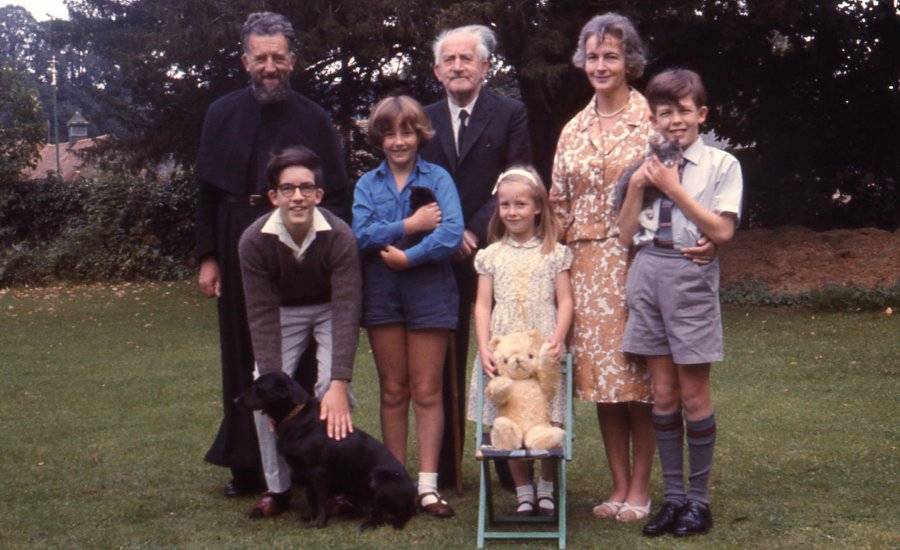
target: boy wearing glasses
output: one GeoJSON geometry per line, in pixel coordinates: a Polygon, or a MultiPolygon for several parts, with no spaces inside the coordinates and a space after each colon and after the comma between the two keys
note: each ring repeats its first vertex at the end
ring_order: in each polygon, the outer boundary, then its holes
{"type": "MultiPolygon", "coordinates": [[[[327,210],[317,207],[323,199],[321,163],[319,157],[305,147],[295,146],[276,151],[267,165],[268,198],[276,210],[261,217],[244,231],[239,244],[240,262],[249,325],[256,364],[254,376],[281,370],[292,376],[300,356],[314,337],[317,347],[318,368],[315,395],[321,402],[321,419],[326,420],[328,436],[340,440],[353,430],[350,409],[352,397],[349,387],[358,340],[361,309],[362,285],[356,241],[349,226],[327,210]]],[[[266,416],[256,411],[255,417],[263,468],[268,490],[261,500],[248,511],[251,517],[273,517],[289,506],[290,470],[276,450],[275,439],[266,416]]]]}

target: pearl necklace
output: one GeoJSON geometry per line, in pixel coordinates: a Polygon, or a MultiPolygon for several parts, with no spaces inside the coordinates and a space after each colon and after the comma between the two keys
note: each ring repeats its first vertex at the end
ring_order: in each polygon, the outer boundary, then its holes
{"type": "Polygon", "coordinates": [[[611,113],[604,113],[597,110],[596,111],[598,115],[599,116],[603,118],[612,118],[622,113],[627,106],[627,103],[617,110],[611,113]]]}

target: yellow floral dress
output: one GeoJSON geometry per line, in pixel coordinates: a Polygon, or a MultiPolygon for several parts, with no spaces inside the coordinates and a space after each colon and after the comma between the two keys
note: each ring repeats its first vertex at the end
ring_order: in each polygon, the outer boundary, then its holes
{"type": "MultiPolygon", "coordinates": [[[[478,252],[474,261],[477,274],[491,277],[495,304],[491,314],[491,336],[502,335],[529,330],[538,330],[546,340],[553,335],[556,328],[556,278],[558,273],[570,269],[572,262],[572,254],[568,247],[556,242],[553,250],[546,254],[541,253],[541,241],[535,237],[524,243],[518,243],[510,239],[499,241],[478,252]]],[[[476,421],[477,381],[482,372],[481,359],[478,353],[472,371],[467,412],[469,420],[476,421]]],[[[560,390],[550,407],[551,419],[561,423],[564,419],[564,396],[560,390]]],[[[496,415],[496,409],[491,401],[485,398],[484,421],[489,425],[496,415]]]]}
{"type": "Polygon", "coordinates": [[[653,132],[649,118],[650,112],[645,97],[631,89],[628,104],[613,128],[607,132],[601,129],[594,99],[565,126],[559,139],[553,169],[550,202],[563,227],[564,240],[573,252],[572,279],[575,311],[570,345],[575,365],[574,391],[578,398],[592,402],[613,403],[633,401],[652,402],[649,374],[644,367],[626,359],[621,350],[621,341],[627,318],[625,287],[629,249],[619,244],[615,207],[616,185],[625,169],[645,154],[649,137],[653,132]]]}

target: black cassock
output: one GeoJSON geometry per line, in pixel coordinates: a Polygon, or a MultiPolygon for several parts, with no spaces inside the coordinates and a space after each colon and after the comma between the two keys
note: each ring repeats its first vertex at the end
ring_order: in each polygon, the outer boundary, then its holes
{"type": "MultiPolygon", "coordinates": [[[[350,192],[341,142],[327,113],[315,103],[295,92],[284,102],[261,106],[247,88],[225,95],[211,105],[206,115],[194,174],[199,183],[195,230],[197,259],[212,255],[218,259],[221,275],[221,296],[218,301],[224,413],[218,433],[205,458],[210,463],[233,468],[258,468],[260,463],[258,443],[252,414],[235,406],[232,400],[251,383],[254,363],[238,257],[238,242],[245,229],[255,220],[273,209],[267,195],[268,185],[265,179],[265,168],[273,151],[291,145],[304,145],[316,153],[322,161],[325,196],[321,205],[345,220],[349,219],[350,192]],[[262,199],[252,205],[248,196],[260,194],[262,199]]],[[[309,376],[310,369],[299,369],[309,376]]]]}

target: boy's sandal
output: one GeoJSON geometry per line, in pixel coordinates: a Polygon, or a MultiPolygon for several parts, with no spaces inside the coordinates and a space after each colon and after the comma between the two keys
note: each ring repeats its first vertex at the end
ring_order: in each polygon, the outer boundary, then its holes
{"type": "Polygon", "coordinates": [[[418,494],[417,503],[419,508],[426,513],[435,517],[442,518],[454,517],[455,513],[452,507],[435,491],[418,494]],[[423,504],[424,500],[429,497],[434,497],[435,501],[429,504],[423,504]]]}
{"type": "Polygon", "coordinates": [[[612,519],[616,517],[620,510],[625,504],[625,502],[620,502],[609,500],[593,507],[592,512],[593,516],[598,519],[612,519]]]}
{"type": "Polygon", "coordinates": [[[556,512],[555,502],[553,498],[548,496],[540,496],[537,500],[537,504],[536,515],[543,516],[547,517],[554,516],[556,512]],[[545,501],[551,505],[549,507],[545,506],[541,506],[541,503],[545,501]]]}
{"type": "Polygon", "coordinates": [[[534,505],[533,501],[529,500],[524,500],[518,502],[515,512],[515,516],[532,516],[534,513],[534,505]]]}
{"type": "Polygon", "coordinates": [[[626,502],[623,505],[615,516],[617,521],[622,522],[634,522],[642,520],[648,517],[651,505],[651,501],[649,500],[645,506],[633,505],[626,502]],[[632,516],[627,518],[622,515],[628,512],[631,512],[632,516]]]}

